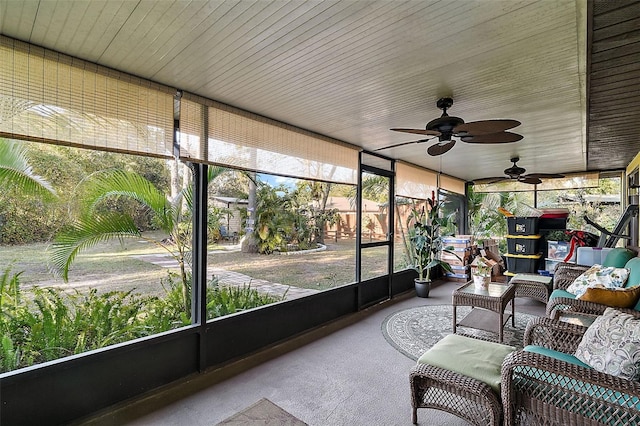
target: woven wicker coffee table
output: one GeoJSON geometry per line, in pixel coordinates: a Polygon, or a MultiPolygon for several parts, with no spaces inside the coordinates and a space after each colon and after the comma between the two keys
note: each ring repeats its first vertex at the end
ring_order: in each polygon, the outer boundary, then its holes
{"type": "Polygon", "coordinates": [[[515,326],[515,321],[514,317],[515,311],[513,300],[516,291],[516,287],[511,284],[497,283],[493,282],[489,284],[487,289],[477,289],[472,280],[466,284],[455,290],[452,297],[453,313],[453,333],[456,333],[456,326],[462,326],[479,329],[491,332],[498,333],[498,343],[503,343],[503,331],[504,325],[510,316],[514,328],[515,326]],[[473,308],[469,314],[459,322],[457,320],[457,306],[470,306],[473,308]],[[505,308],[511,301],[511,314],[504,315],[505,308]],[[499,314],[495,315],[490,312],[499,314]]]}

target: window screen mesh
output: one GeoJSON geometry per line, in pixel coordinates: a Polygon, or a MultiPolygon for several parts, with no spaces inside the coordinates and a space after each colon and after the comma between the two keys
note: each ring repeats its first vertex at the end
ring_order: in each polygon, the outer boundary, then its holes
{"type": "Polygon", "coordinates": [[[172,157],[173,121],[173,89],[9,38],[0,35],[0,136],[11,138],[60,144],[129,153],[144,154],[165,157],[172,157]]]}

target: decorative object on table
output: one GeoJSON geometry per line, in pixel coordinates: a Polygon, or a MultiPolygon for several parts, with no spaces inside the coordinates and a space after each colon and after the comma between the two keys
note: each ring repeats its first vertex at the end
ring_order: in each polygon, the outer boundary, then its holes
{"type": "MultiPolygon", "coordinates": [[[[405,309],[389,315],[382,323],[382,332],[387,342],[397,350],[412,360],[417,360],[422,354],[445,336],[452,333],[452,307],[448,305],[428,305],[405,309]]],[[[512,327],[510,321],[504,326],[504,333],[503,344],[522,348],[525,326],[537,316],[519,312],[515,312],[515,327],[512,327]]],[[[495,340],[495,333],[488,332],[477,329],[462,327],[458,327],[458,334],[485,340],[495,340]]],[[[466,306],[460,306],[457,312],[462,316],[467,315],[472,309],[466,306]]]]}
{"type": "Polygon", "coordinates": [[[483,256],[477,256],[471,264],[472,268],[472,275],[475,287],[478,289],[487,289],[491,280],[491,273],[492,269],[496,262],[489,259],[483,256]]]}
{"type": "Polygon", "coordinates": [[[431,284],[431,269],[441,266],[445,271],[452,272],[451,266],[440,258],[441,253],[447,253],[459,258],[451,246],[444,246],[443,238],[453,236],[452,232],[445,232],[450,220],[449,216],[443,216],[440,211],[442,204],[435,199],[435,192],[432,191],[432,198],[427,200],[428,210],[424,207],[413,209],[407,220],[407,228],[409,232],[409,240],[408,249],[410,261],[409,267],[413,269],[418,273],[418,277],[414,280],[418,297],[428,297],[431,284]]]}

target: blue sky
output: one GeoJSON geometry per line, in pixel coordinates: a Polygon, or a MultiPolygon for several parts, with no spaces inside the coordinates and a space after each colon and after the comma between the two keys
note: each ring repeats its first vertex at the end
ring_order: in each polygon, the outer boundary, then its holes
{"type": "Polygon", "coordinates": [[[271,187],[276,187],[282,184],[291,189],[295,189],[295,186],[299,179],[285,177],[266,174],[257,174],[258,178],[263,182],[268,183],[271,187]]]}

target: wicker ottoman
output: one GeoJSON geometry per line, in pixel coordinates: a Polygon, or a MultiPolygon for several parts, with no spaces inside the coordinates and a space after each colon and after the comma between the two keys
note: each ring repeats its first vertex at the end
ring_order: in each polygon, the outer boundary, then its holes
{"type": "Polygon", "coordinates": [[[505,357],[516,349],[512,347],[459,335],[452,334],[446,336],[424,354],[420,358],[410,374],[410,380],[412,403],[412,422],[417,425],[417,408],[430,408],[445,411],[462,418],[475,425],[482,426],[492,425],[497,426],[501,424],[502,412],[500,392],[501,366],[505,357]]]}
{"type": "Polygon", "coordinates": [[[521,273],[513,276],[510,281],[516,288],[515,297],[529,297],[540,301],[544,303],[547,303],[552,286],[553,277],[534,274],[525,274],[521,273]]]}

